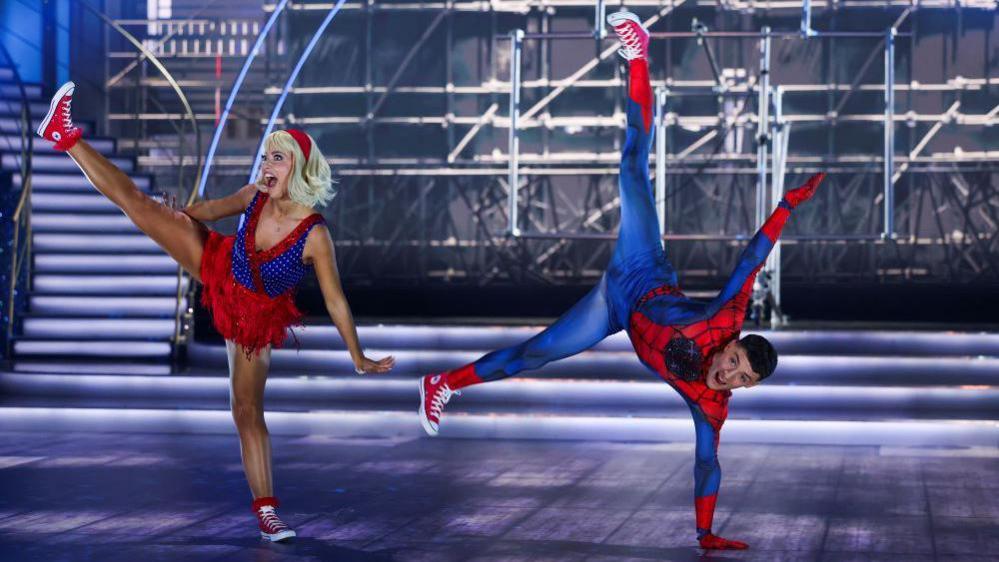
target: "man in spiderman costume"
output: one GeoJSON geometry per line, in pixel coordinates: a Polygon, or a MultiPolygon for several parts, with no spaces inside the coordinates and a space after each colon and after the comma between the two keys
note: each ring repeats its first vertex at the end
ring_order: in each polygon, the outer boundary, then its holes
{"type": "Polygon", "coordinates": [[[696,437],[694,476],[696,528],[699,545],[706,549],[746,549],[746,543],[720,538],[710,532],[722,472],[717,459],[720,430],[727,416],[729,398],[733,389],[754,386],[770,375],[777,365],[777,353],[767,339],[752,334],[738,339],[755,279],[793,209],[812,196],[825,174],[815,175],[799,188],[789,191],[744,251],[732,275],[718,296],[707,303],[686,298],[678,287],[677,276],[663,251],[648,169],[653,110],[647,58],[649,34],[634,14],[620,11],[607,17],[622,43],[621,55],[629,64],[629,98],[627,102],[627,128],[620,169],[621,223],[617,245],[608,267],[597,286],[548,328],[523,343],[493,352],[459,369],[421,378],[421,424],[430,435],[436,435],[444,406],[455,392],[469,385],[502,379],[584,351],[615,332],[626,329],[640,360],[681,394],[692,414],[696,437]]]}

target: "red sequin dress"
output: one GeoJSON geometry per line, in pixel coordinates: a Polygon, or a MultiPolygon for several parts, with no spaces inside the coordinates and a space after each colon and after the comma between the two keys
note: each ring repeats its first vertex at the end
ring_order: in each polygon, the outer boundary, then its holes
{"type": "Polygon", "coordinates": [[[261,212],[268,198],[266,194],[258,192],[244,213],[242,223],[235,236],[226,236],[213,231],[205,244],[201,265],[201,277],[204,288],[201,298],[202,304],[211,312],[214,326],[223,337],[242,346],[249,356],[268,346],[282,347],[292,326],[300,325],[304,315],[295,305],[294,296],[297,287],[310,267],[302,262],[302,255],[307,237],[313,227],[325,221],[318,212],[302,220],[294,230],[272,248],[262,251],[256,250],[255,233],[261,212]]]}

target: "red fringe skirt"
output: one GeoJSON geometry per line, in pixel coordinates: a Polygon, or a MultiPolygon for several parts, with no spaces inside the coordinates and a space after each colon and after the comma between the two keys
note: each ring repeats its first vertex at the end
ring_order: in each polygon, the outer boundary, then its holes
{"type": "Polygon", "coordinates": [[[201,277],[204,288],[200,301],[211,312],[214,326],[223,337],[243,347],[248,356],[257,353],[269,345],[276,348],[282,347],[292,326],[301,326],[304,314],[296,307],[292,291],[273,297],[247,289],[236,280],[232,273],[232,254],[235,236],[225,236],[213,231],[205,244],[201,265],[201,277]]]}

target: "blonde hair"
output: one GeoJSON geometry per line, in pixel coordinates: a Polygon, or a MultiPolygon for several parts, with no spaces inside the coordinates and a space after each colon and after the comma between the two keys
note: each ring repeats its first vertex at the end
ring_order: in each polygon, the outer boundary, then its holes
{"type": "MultiPolygon", "coordinates": [[[[295,139],[287,131],[279,130],[271,133],[267,138],[265,144],[265,152],[269,153],[275,150],[292,154],[294,155],[294,168],[289,179],[288,192],[291,199],[297,203],[309,207],[325,206],[336,194],[331,168],[312,137],[308,137],[311,144],[310,156],[306,163],[304,154],[295,139]]],[[[263,185],[262,171],[256,182],[259,185],[263,185]]]]}

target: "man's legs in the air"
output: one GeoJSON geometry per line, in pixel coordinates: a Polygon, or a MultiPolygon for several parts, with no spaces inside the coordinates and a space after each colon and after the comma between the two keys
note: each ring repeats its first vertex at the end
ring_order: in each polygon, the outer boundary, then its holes
{"type": "Polygon", "coordinates": [[[635,15],[620,11],[607,18],[622,42],[621,55],[629,61],[629,93],[626,141],[622,153],[620,181],[621,203],[621,221],[619,239],[607,273],[596,287],[547,329],[523,343],[487,354],[475,362],[446,373],[425,376],[421,381],[420,420],[428,434],[436,435],[444,406],[456,390],[474,384],[506,378],[524,370],[536,369],[549,362],[576,354],[591,347],[626,324],[628,311],[636,298],[630,293],[643,287],[676,284],[676,277],[662,250],[648,169],[649,151],[652,139],[652,95],[648,74],[647,55],[648,35],[635,15]]]}

